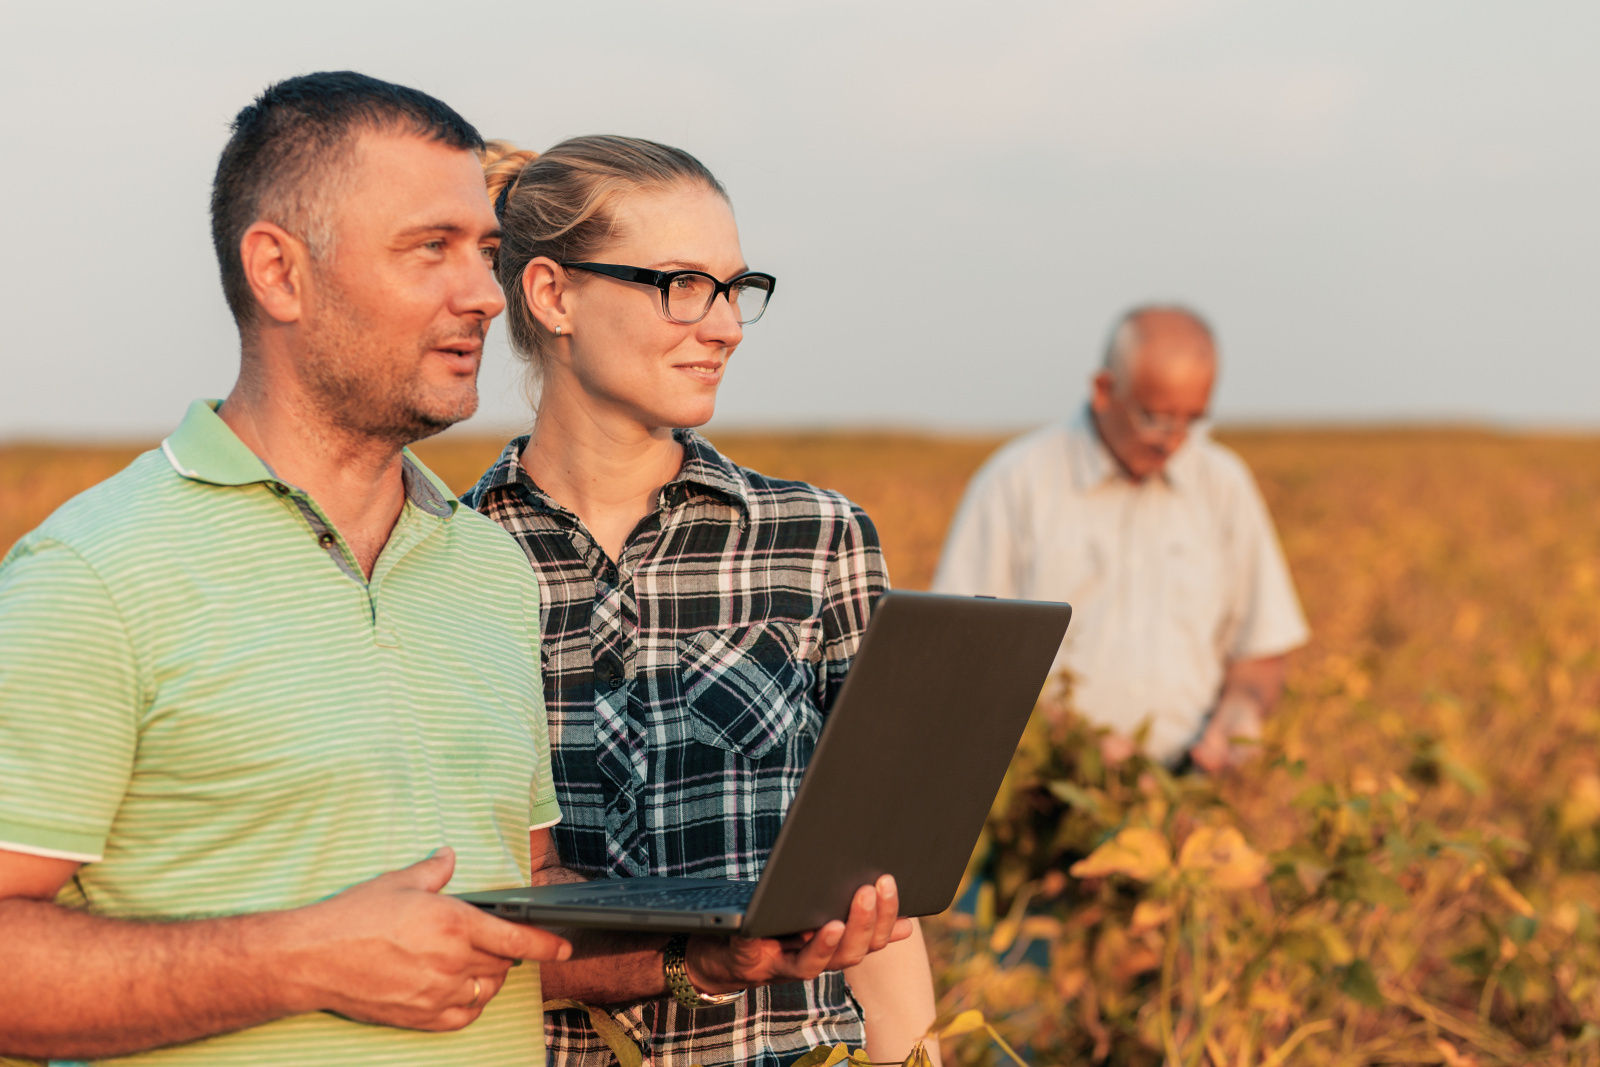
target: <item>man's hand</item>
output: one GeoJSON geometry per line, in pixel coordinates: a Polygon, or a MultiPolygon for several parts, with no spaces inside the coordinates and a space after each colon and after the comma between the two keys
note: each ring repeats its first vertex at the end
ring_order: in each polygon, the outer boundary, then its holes
{"type": "Polygon", "coordinates": [[[1189,751],[1195,765],[1209,774],[1241,766],[1247,762],[1259,751],[1263,717],[1257,703],[1248,697],[1234,696],[1220,703],[1199,740],[1189,751]]]}
{"type": "Polygon", "coordinates": [[[854,967],[870,954],[912,935],[912,921],[898,917],[898,890],[891,875],[884,875],[872,886],[861,886],[853,897],[846,921],[833,920],[814,932],[781,939],[698,937],[690,939],[686,960],[692,984],[703,993],[718,994],[776,982],[808,980],[824,972],[854,967]]]}
{"type": "Polygon", "coordinates": [[[329,1010],[360,1021],[421,1030],[454,1030],[471,1023],[503,985],[509,968],[521,960],[562,960],[571,955],[571,944],[547,931],[498,919],[465,902],[439,894],[453,873],[455,858],[451,849],[443,847],[428,858],[401,870],[387,873],[304,910],[306,940],[298,949],[304,960],[296,972],[305,976],[304,1002],[308,1010],[329,1010]]]}
{"type": "Polygon", "coordinates": [[[440,891],[453,873],[454,855],[448,848],[404,870],[385,874],[316,904],[295,909],[189,921],[149,922],[109,919],[49,901],[78,865],[0,849],[0,1054],[45,1059],[101,1059],[192,1041],[288,1016],[327,1010],[367,1022],[439,1030],[461,1028],[478,1016],[516,959],[559,959],[571,954],[568,943],[547,932],[498,920],[440,891]]]}
{"type": "Polygon", "coordinates": [[[1263,720],[1272,710],[1282,692],[1288,664],[1285,654],[1232,661],[1227,665],[1223,683],[1216,707],[1200,739],[1189,751],[1194,764],[1209,774],[1245,764],[1259,751],[1263,720]]]}

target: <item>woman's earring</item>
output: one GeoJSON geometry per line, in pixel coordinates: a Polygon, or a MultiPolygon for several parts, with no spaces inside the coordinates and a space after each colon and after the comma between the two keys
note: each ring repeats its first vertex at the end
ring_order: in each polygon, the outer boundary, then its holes
{"type": "Polygon", "coordinates": [[[555,326],[553,331],[556,336],[560,336],[563,331],[563,327],[559,325],[555,326]]]}

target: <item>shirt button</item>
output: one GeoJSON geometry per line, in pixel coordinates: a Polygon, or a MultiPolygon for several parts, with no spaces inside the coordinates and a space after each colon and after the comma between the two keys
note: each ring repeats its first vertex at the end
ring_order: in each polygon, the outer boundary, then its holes
{"type": "Polygon", "coordinates": [[[271,482],[268,487],[272,493],[279,495],[286,495],[289,491],[286,485],[280,482],[271,482]]]}
{"type": "Polygon", "coordinates": [[[620,667],[614,661],[607,659],[595,665],[595,672],[597,679],[613,692],[620,689],[624,681],[620,667]]]}
{"type": "Polygon", "coordinates": [[[325,549],[331,548],[336,542],[336,536],[330,532],[324,532],[317,537],[317,544],[325,549]]]}

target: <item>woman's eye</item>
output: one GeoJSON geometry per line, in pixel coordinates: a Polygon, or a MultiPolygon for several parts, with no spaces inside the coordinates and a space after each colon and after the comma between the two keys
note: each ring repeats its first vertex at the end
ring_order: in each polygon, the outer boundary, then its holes
{"type": "Polygon", "coordinates": [[[694,275],[685,274],[673,277],[669,283],[673,288],[684,291],[688,291],[697,287],[703,280],[694,275]]]}

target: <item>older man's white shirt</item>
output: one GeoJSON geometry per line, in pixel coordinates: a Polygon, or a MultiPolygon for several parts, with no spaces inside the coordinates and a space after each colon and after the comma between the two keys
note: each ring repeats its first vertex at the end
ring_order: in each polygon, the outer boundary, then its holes
{"type": "Polygon", "coordinates": [[[943,592],[1069,601],[1075,617],[1055,664],[1074,674],[1074,703],[1083,715],[1127,735],[1149,720],[1147,751],[1157,759],[1174,764],[1198,738],[1230,662],[1282,654],[1305,643],[1309,632],[1268,513],[1248,470],[1238,457],[1197,430],[1160,473],[1138,483],[1128,478],[1102,443],[1087,410],[1009,443],[976,473],[953,522],[933,586],[943,592]]]}

